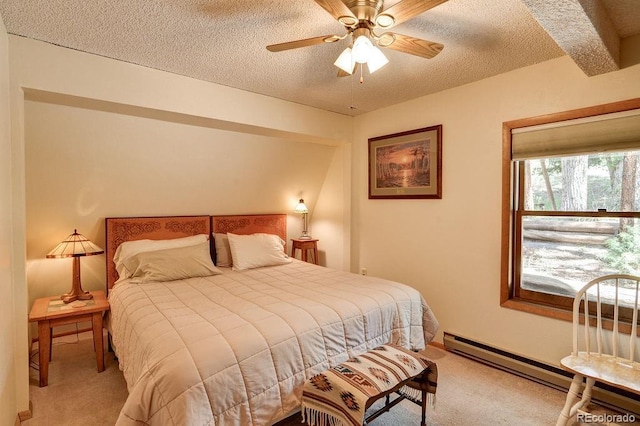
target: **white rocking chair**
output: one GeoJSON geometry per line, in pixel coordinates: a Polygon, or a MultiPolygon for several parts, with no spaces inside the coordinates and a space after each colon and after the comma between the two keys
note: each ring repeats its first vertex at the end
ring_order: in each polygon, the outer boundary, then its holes
{"type": "Polygon", "coordinates": [[[608,275],[590,281],[575,296],[573,307],[573,353],[561,360],[562,368],[575,374],[564,406],[555,426],[564,426],[582,408],[590,402],[593,384],[597,381],[635,393],[640,395],[640,363],[634,360],[638,343],[638,312],[640,277],[628,275],[608,275]],[[580,318],[580,308],[582,304],[584,311],[584,338],[579,340],[580,318]],[[603,308],[606,309],[605,305],[612,305],[613,320],[603,318],[603,308]],[[605,339],[603,331],[603,323],[608,323],[611,333],[611,339],[605,339]],[[620,328],[629,322],[628,314],[632,316],[630,330],[620,333],[620,328]],[[629,357],[621,355],[628,343],[629,357]],[[579,395],[582,387],[584,378],[587,378],[581,399],[579,395]],[[621,310],[627,317],[625,321],[620,321],[621,310]],[[595,308],[595,316],[590,315],[590,309],[595,308]]]}

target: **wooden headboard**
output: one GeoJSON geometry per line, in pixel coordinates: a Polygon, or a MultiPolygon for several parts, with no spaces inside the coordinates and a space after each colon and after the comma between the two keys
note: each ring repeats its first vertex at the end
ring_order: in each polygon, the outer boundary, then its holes
{"type": "Polygon", "coordinates": [[[211,221],[210,216],[180,216],[158,217],[139,217],[105,218],[106,239],[106,280],[107,292],[119,278],[113,260],[116,249],[122,242],[145,239],[172,239],[201,234],[211,235],[211,221]]]}
{"type": "Polygon", "coordinates": [[[230,233],[242,235],[257,233],[268,233],[277,235],[285,241],[287,228],[286,222],[287,214],[264,214],[262,215],[222,215],[212,216],[212,228],[214,233],[230,233]]]}
{"type": "Polygon", "coordinates": [[[243,235],[255,233],[265,233],[276,234],[285,241],[287,229],[286,222],[287,214],[269,214],[259,215],[184,216],[106,218],[105,223],[106,236],[105,240],[106,248],[106,281],[107,293],[119,278],[113,260],[117,247],[124,242],[145,239],[157,240],[162,239],[172,239],[201,234],[222,233],[231,233],[243,235]]]}

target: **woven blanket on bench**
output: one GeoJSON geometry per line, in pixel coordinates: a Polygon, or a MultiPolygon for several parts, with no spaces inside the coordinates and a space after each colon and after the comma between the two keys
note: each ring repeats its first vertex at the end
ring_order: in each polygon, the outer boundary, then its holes
{"type": "MultiPolygon", "coordinates": [[[[368,400],[399,385],[401,382],[424,373],[427,377],[426,390],[430,397],[435,394],[437,383],[437,368],[433,368],[433,375],[429,373],[436,363],[419,354],[393,345],[382,345],[312,377],[304,384],[302,399],[302,420],[312,426],[329,425],[335,426],[362,425],[368,400]]],[[[404,386],[399,392],[410,399],[420,399],[421,391],[404,386]]],[[[432,397],[429,402],[434,403],[432,397]]]]}

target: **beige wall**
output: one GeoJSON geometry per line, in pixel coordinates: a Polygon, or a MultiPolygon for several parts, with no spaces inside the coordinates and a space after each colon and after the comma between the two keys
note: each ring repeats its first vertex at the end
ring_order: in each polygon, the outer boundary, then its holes
{"type": "Polygon", "coordinates": [[[353,169],[354,223],[358,223],[358,231],[354,234],[352,268],[367,267],[370,274],[405,282],[419,289],[433,308],[441,324],[440,329],[553,364],[570,351],[570,324],[500,307],[501,189],[502,122],[626,99],[640,97],[640,65],[588,79],[569,58],[564,57],[370,113],[356,119],[353,169]],[[429,126],[443,124],[443,200],[369,200],[367,194],[367,138],[429,126]]]}
{"type": "Polygon", "coordinates": [[[14,331],[16,320],[14,309],[14,297],[11,260],[12,221],[11,214],[11,148],[9,98],[9,67],[8,60],[9,56],[8,37],[2,20],[0,17],[0,292],[4,301],[0,306],[0,424],[7,425],[14,423],[17,411],[16,398],[16,378],[14,368],[16,344],[14,331]]]}
{"type": "MultiPolygon", "coordinates": [[[[343,223],[342,145],[350,134],[351,121],[347,117],[103,58],[63,49],[27,39],[11,37],[16,59],[15,71],[26,94],[23,103],[26,193],[25,207],[29,301],[45,295],[66,292],[70,283],[70,264],[64,260],[45,260],[46,253],[75,228],[98,244],[104,244],[104,217],[115,216],[291,212],[299,197],[304,197],[311,210],[312,228],[315,209],[319,209],[326,225],[316,229],[321,248],[331,247],[331,256],[323,257],[327,265],[341,268],[344,262],[342,229],[343,223]],[[328,206],[322,206],[321,192],[332,195],[325,196],[328,206]]],[[[104,278],[104,255],[82,260],[84,289],[100,289],[104,278]]],[[[290,237],[296,236],[302,226],[300,217],[291,214],[289,223],[290,237]]]]}
{"type": "Polygon", "coordinates": [[[350,174],[346,172],[350,169],[351,153],[351,144],[345,144],[335,150],[329,170],[323,183],[318,202],[313,214],[309,231],[313,238],[320,238],[321,240],[318,244],[320,263],[338,269],[350,270],[349,250],[350,240],[349,228],[350,220],[349,216],[351,199],[350,184],[350,174]]]}
{"type": "MultiPolygon", "coordinates": [[[[188,215],[195,214],[278,213],[292,211],[301,195],[307,198],[311,210],[316,205],[336,147],[240,133],[33,101],[25,101],[27,264],[30,299],[68,291],[71,283],[71,259],[45,259],[45,254],[76,228],[97,244],[104,248],[104,218],[120,216],[188,215]]],[[[104,255],[81,259],[84,290],[104,289],[104,255]]],[[[301,218],[291,214],[289,220],[289,237],[296,237],[301,230],[301,218]]],[[[339,216],[331,221],[338,226],[342,222],[339,216]]]]}

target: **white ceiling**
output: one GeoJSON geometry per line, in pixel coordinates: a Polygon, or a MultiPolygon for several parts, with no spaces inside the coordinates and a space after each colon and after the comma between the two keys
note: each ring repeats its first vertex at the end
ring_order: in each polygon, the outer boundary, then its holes
{"type": "MultiPolygon", "coordinates": [[[[371,76],[365,71],[363,85],[354,77],[338,77],[334,61],[347,44],[348,40],[274,53],[266,50],[266,45],[331,34],[344,35],[344,27],[312,0],[0,0],[0,14],[9,33],[99,55],[349,115],[359,114],[568,54],[588,76],[618,69],[620,39],[640,34],[640,0],[451,0],[393,28],[395,32],[445,44],[444,50],[432,60],[387,49],[383,50],[391,62],[371,76]]],[[[385,9],[398,1],[386,0],[385,9]]]]}

